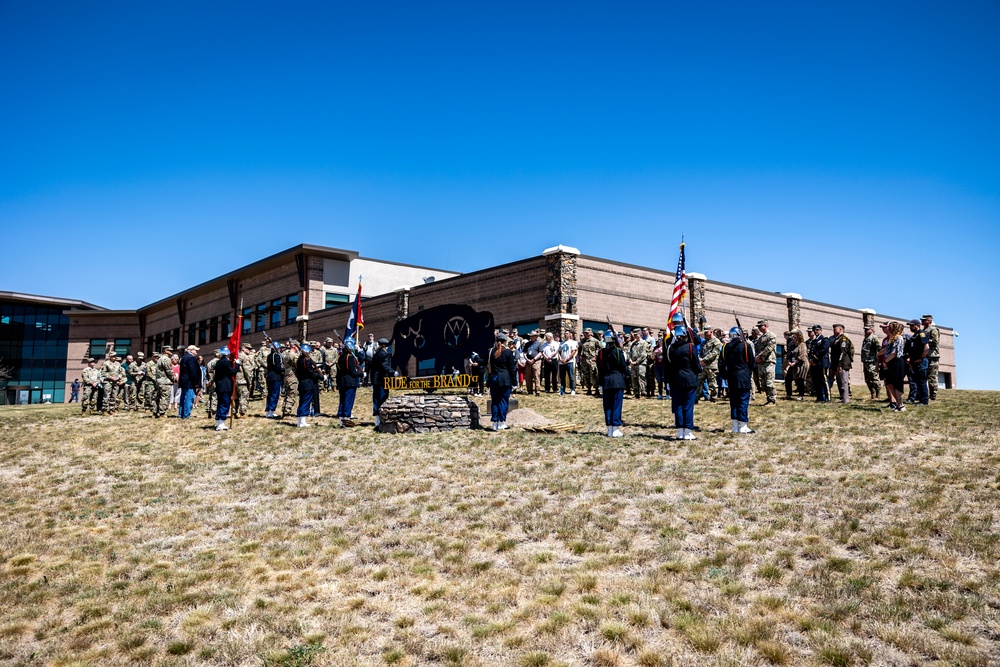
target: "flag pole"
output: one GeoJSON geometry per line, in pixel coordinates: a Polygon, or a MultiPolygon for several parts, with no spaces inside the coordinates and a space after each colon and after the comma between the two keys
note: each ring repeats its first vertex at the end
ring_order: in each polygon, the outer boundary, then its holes
{"type": "MultiPolygon", "coordinates": [[[[237,380],[235,376],[236,363],[234,361],[233,366],[234,370],[233,385],[233,390],[230,403],[230,429],[234,426],[235,407],[235,401],[237,394],[237,380]]],[[[236,319],[237,327],[241,327],[242,323],[243,299],[241,295],[239,310],[238,309],[236,319]]],[[[238,350],[236,351],[230,350],[230,359],[234,359],[238,360],[239,354],[238,350]]]]}

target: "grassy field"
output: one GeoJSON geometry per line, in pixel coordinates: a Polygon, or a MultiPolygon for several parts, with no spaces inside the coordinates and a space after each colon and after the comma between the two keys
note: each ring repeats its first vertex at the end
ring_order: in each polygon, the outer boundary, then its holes
{"type": "MultiPolygon", "coordinates": [[[[0,665],[519,665],[975,665],[1000,665],[1000,393],[945,391],[934,405],[894,415],[863,399],[850,405],[779,402],[777,407],[750,406],[755,436],[731,435],[726,405],[697,407],[698,441],[675,442],[666,401],[625,401],[625,439],[605,438],[600,402],[586,396],[522,398],[520,404],[554,420],[583,424],[579,434],[537,435],[520,430],[411,436],[376,435],[370,428],[340,429],[324,418],[307,430],[258,418],[241,419],[230,433],[216,433],[204,415],[189,421],[130,415],[82,418],[68,406],[0,408],[0,665]]],[[[361,394],[357,412],[371,403],[361,394]]]]}

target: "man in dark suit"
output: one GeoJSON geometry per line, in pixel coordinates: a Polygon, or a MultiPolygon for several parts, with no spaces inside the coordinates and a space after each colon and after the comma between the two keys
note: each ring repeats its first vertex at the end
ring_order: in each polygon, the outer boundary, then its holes
{"type": "Polygon", "coordinates": [[[816,324],[812,328],[814,336],[809,352],[810,371],[813,387],[817,402],[829,402],[829,385],[827,381],[827,371],[830,367],[830,358],[829,354],[830,342],[823,334],[821,325],[816,324]]]}
{"type": "Polygon", "coordinates": [[[373,415],[376,429],[380,424],[380,416],[379,412],[381,405],[388,399],[389,390],[384,388],[384,380],[393,375],[391,363],[391,353],[388,347],[390,342],[385,338],[380,338],[377,342],[378,347],[373,356],[371,369],[373,400],[373,415]]]}
{"type": "Polygon", "coordinates": [[[228,418],[233,395],[235,375],[235,370],[230,358],[230,351],[228,347],[223,347],[220,351],[221,356],[215,366],[215,386],[218,407],[216,413],[216,431],[229,430],[225,423],[228,418]]]}
{"type": "Polygon", "coordinates": [[[201,368],[197,358],[198,347],[192,345],[188,346],[179,364],[179,373],[178,384],[181,394],[179,413],[180,418],[185,419],[190,418],[196,393],[203,389],[201,368]]]}

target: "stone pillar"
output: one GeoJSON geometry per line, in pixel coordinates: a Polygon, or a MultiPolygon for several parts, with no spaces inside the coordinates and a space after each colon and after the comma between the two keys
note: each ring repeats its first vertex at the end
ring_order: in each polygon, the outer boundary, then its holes
{"type": "Polygon", "coordinates": [[[875,328],[875,319],[876,311],[873,309],[864,308],[859,310],[862,314],[863,324],[863,329],[870,326],[875,328]]]}
{"type": "Polygon", "coordinates": [[[304,343],[307,339],[308,335],[308,325],[309,315],[299,315],[296,319],[298,326],[298,334],[300,343],[304,343]]]}
{"type": "Polygon", "coordinates": [[[396,290],[396,320],[399,321],[408,317],[409,307],[409,301],[410,287],[405,286],[396,290]]]}
{"type": "Polygon", "coordinates": [[[786,297],[788,318],[789,331],[801,328],[800,306],[802,298],[800,294],[794,293],[785,293],[782,295],[786,297]]]}
{"type": "Polygon", "coordinates": [[[705,275],[698,273],[688,273],[687,276],[690,299],[690,324],[695,327],[700,331],[703,330],[706,323],[706,299],[705,292],[707,279],[705,275]]]}
{"type": "Polygon", "coordinates": [[[561,331],[569,329],[579,334],[579,317],[576,313],[577,303],[577,259],[580,253],[578,249],[561,245],[547,249],[542,253],[546,260],[546,305],[545,328],[549,331],[561,331]]]}

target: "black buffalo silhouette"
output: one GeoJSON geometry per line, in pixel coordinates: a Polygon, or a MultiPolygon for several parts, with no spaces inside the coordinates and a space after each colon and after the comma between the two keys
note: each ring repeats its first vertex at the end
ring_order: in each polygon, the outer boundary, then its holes
{"type": "Polygon", "coordinates": [[[485,358],[494,342],[494,319],[491,312],[476,312],[471,306],[449,304],[429,308],[396,323],[393,330],[394,351],[392,358],[393,366],[405,373],[412,356],[419,362],[433,360],[435,374],[442,374],[452,369],[463,370],[464,361],[474,352],[485,358]]]}

